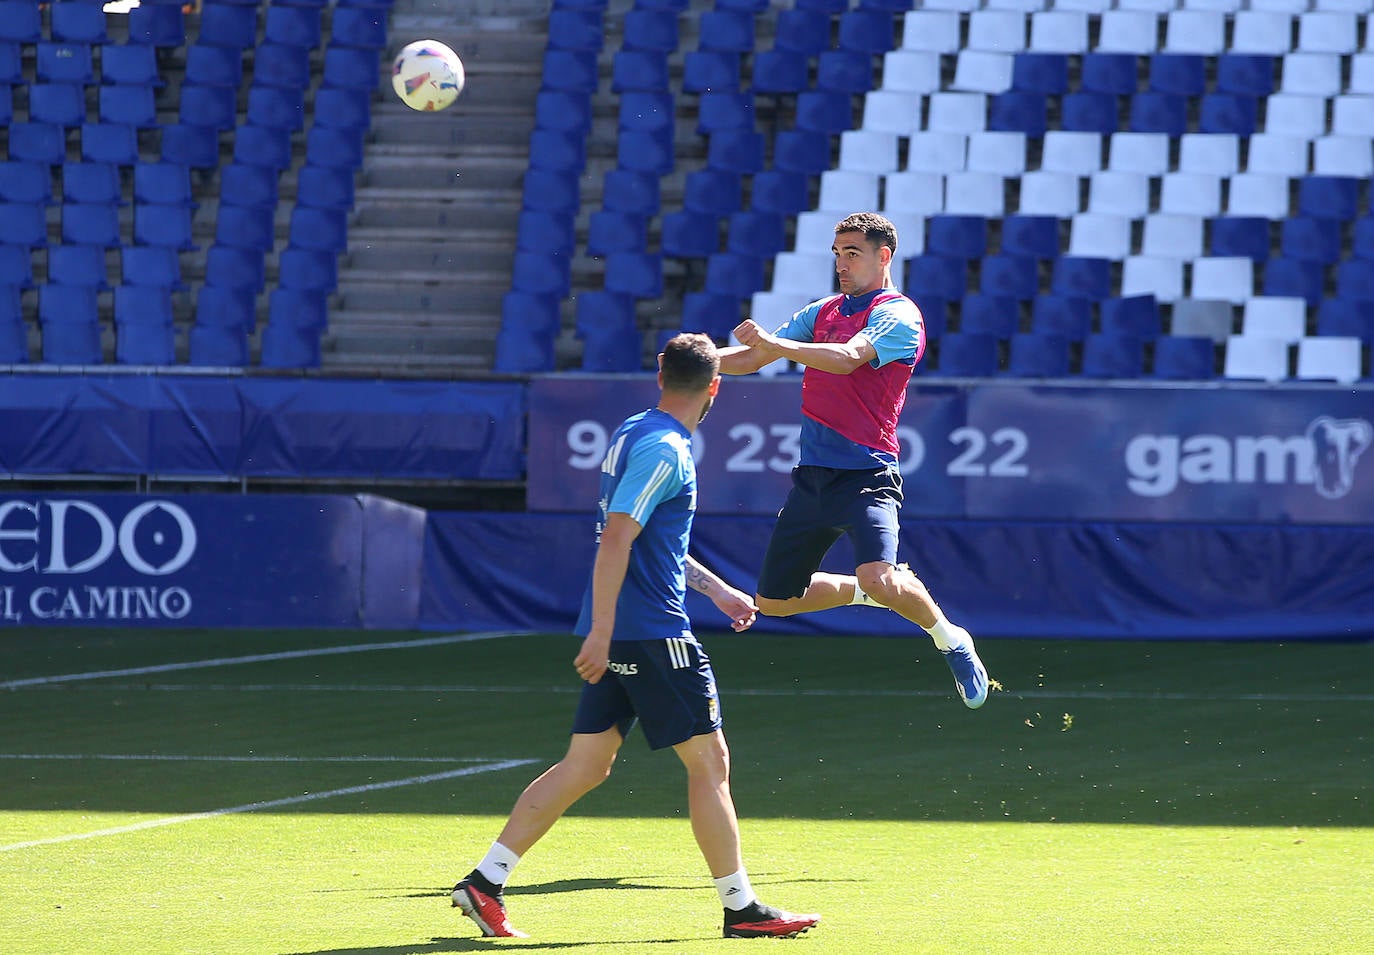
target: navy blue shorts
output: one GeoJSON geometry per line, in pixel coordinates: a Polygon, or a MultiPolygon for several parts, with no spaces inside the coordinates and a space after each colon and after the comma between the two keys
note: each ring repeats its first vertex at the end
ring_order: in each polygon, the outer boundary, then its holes
{"type": "Polygon", "coordinates": [[[869,471],[833,469],[815,466],[799,466],[793,470],[793,485],[773,529],[760,574],[757,592],[760,597],[781,600],[802,596],[825,554],[842,534],[847,534],[853,545],[856,566],[876,561],[896,565],[899,531],[898,512],[903,499],[901,473],[894,467],[869,471]]]}
{"type": "Polygon", "coordinates": [[[610,665],[598,684],[584,684],[571,731],[577,734],[597,734],[615,726],[625,738],[638,719],[651,749],[656,750],[674,746],[693,737],[714,732],[722,727],[721,711],[715,679],[709,658],[694,636],[661,640],[611,642],[610,665]]]}

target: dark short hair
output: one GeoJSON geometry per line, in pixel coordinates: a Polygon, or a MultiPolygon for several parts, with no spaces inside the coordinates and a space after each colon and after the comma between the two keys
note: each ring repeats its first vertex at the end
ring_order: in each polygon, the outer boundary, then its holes
{"type": "Polygon", "coordinates": [[[846,232],[862,232],[866,239],[878,247],[887,246],[896,254],[898,239],[896,226],[884,216],[873,212],[861,212],[848,215],[836,224],[834,231],[836,235],[846,232]]]}
{"type": "Polygon", "coordinates": [[[670,339],[664,347],[662,361],[663,389],[681,392],[693,392],[705,390],[719,373],[720,358],[715,344],[709,336],[698,333],[681,333],[670,339]]]}

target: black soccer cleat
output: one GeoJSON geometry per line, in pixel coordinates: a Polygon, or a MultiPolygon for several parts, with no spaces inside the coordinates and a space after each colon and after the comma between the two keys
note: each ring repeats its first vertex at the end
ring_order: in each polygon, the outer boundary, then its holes
{"type": "Polygon", "coordinates": [[[795,914],[783,911],[755,900],[750,906],[740,910],[725,909],[723,938],[756,938],[760,937],[793,938],[805,932],[819,922],[820,914],[795,914]]]}

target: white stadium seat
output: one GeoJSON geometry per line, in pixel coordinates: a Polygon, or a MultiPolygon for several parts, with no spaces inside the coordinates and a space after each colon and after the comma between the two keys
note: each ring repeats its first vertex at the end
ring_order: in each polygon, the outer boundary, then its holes
{"type": "Polygon", "coordinates": [[[986,172],[1006,176],[1019,176],[1025,171],[1027,146],[1025,133],[1004,131],[986,131],[972,134],[968,138],[966,168],[972,172],[986,172]]]}
{"type": "Polygon", "coordinates": [[[966,92],[939,92],[931,95],[929,99],[926,129],[934,131],[970,133],[986,129],[987,99],[986,94],[966,92]]]}
{"type": "Polygon", "coordinates": [[[1317,175],[1358,177],[1363,178],[1374,176],[1374,146],[1368,136],[1324,136],[1313,141],[1312,172],[1317,175]]]}
{"type": "Polygon", "coordinates": [[[1295,343],[1306,334],[1306,301],[1299,297],[1255,296],[1244,302],[1241,324],[1241,334],[1277,338],[1289,343],[1295,343]]]}
{"type": "Polygon", "coordinates": [[[1300,136],[1311,140],[1327,132],[1327,101],[1320,97],[1283,93],[1274,93],[1267,98],[1265,113],[1265,131],[1291,136],[1300,136]]]}
{"type": "Polygon", "coordinates": [[[1163,258],[1176,258],[1190,261],[1203,255],[1203,217],[1196,215],[1158,213],[1146,216],[1143,224],[1141,250],[1141,255],[1163,258]]]}
{"type": "Polygon", "coordinates": [[[1374,94],[1374,53],[1364,52],[1350,56],[1350,75],[1346,92],[1353,94],[1374,94]]]}
{"type": "Polygon", "coordinates": [[[1278,381],[1289,378],[1289,344],[1280,339],[1258,336],[1234,335],[1227,338],[1223,363],[1223,377],[1232,379],[1278,381]]]}
{"type": "Polygon", "coordinates": [[[1234,18],[1232,42],[1230,52],[1248,54],[1284,55],[1293,49],[1293,18],[1290,14],[1268,11],[1246,10],[1236,14],[1234,18]]]}
{"type": "Polygon", "coordinates": [[[1038,11],[1031,14],[1030,42],[1029,49],[1034,52],[1048,53],[1081,54],[1088,51],[1088,16],[1086,12],[1067,10],[1061,5],[1057,5],[1053,11],[1038,11]]]}
{"type": "Polygon", "coordinates": [[[1096,51],[1103,52],[1149,54],[1157,52],[1157,36],[1160,17],[1156,13],[1139,10],[1116,9],[1104,12],[1101,16],[1096,51]]]}
{"type": "Polygon", "coordinates": [[[1338,135],[1348,135],[1374,137],[1374,96],[1340,95],[1333,99],[1331,133],[1338,135]]]}
{"type": "Polygon", "coordinates": [[[1221,209],[1221,176],[1209,173],[1179,172],[1167,174],[1161,178],[1160,203],[1159,212],[1201,215],[1207,217],[1219,216],[1221,209]]]}
{"type": "Polygon", "coordinates": [[[897,231],[898,237],[897,258],[906,259],[923,253],[926,217],[922,215],[888,210],[883,213],[893,224],[897,231]]]}
{"type": "Polygon", "coordinates": [[[909,11],[905,14],[901,45],[903,50],[931,52],[937,54],[958,52],[961,47],[960,22],[959,9],[976,9],[978,0],[973,0],[972,6],[947,9],[930,9],[934,4],[925,4],[926,9],[909,11]]]}
{"type": "Polygon", "coordinates": [[[1351,54],[1357,50],[1357,17],[1355,13],[1345,12],[1310,12],[1299,15],[1298,42],[1297,48],[1306,52],[1320,53],[1351,54]]]}
{"type": "Polygon", "coordinates": [[[1020,178],[1018,213],[1030,215],[1050,215],[1063,218],[1075,215],[1080,211],[1080,177],[1067,173],[1041,170],[1027,173],[1020,178]]]}
{"type": "Polygon", "coordinates": [[[813,253],[829,249],[834,239],[834,228],[837,218],[832,212],[817,210],[803,212],[797,215],[793,247],[795,251],[813,253]]]}
{"type": "Polygon", "coordinates": [[[962,171],[966,168],[966,155],[969,136],[959,133],[937,132],[917,132],[908,139],[907,170],[914,171],[948,173],[962,171]]]}
{"type": "Polygon", "coordinates": [[[1225,15],[1214,11],[1176,10],[1167,14],[1165,41],[1162,52],[1209,55],[1217,55],[1225,50],[1225,15]]]}
{"type": "Polygon", "coordinates": [[[1192,263],[1192,275],[1189,293],[1192,298],[1224,300],[1239,306],[1254,295],[1254,261],[1241,255],[1224,257],[1200,257],[1192,263]]]}
{"type": "Polygon", "coordinates": [[[862,129],[908,136],[919,127],[921,119],[922,97],[920,93],[884,89],[871,91],[865,95],[862,124],[862,129]]]}
{"type": "Polygon", "coordinates": [[[1168,134],[1162,133],[1138,132],[1116,132],[1110,136],[1108,169],[1112,171],[1138,173],[1150,176],[1160,176],[1168,171],[1170,146],[1168,134]]]}
{"type": "Polygon", "coordinates": [[[1088,212],[1072,216],[1068,254],[1074,256],[1121,259],[1129,255],[1131,251],[1131,220],[1125,216],[1088,212]]]}
{"type": "Polygon", "coordinates": [[[1180,139],[1179,172],[1202,173],[1229,177],[1239,171],[1239,135],[1227,133],[1185,133],[1180,139]]]}
{"type": "Polygon", "coordinates": [[[929,94],[941,90],[940,63],[940,53],[899,49],[883,54],[883,87],[885,91],[929,94]]]}
{"type": "Polygon", "coordinates": [[[1360,338],[1331,336],[1327,337],[1306,337],[1298,341],[1296,377],[1305,380],[1332,380],[1342,383],[1354,382],[1361,377],[1361,342],[1360,338]]]}
{"type": "Polygon", "coordinates": [[[1082,177],[1102,170],[1102,134],[1082,131],[1048,130],[1043,138],[1041,168],[1046,171],[1071,173],[1082,177]]]}
{"type": "Polygon", "coordinates": [[[1290,210],[1289,191],[1290,183],[1288,177],[1256,173],[1241,173],[1229,179],[1227,210],[1228,215],[1267,217],[1273,219],[1286,218],[1290,210]]]}
{"type": "Polygon", "coordinates": [[[838,168],[844,170],[883,174],[898,171],[898,136],[893,133],[860,129],[844,131],[841,135],[838,168]]]}
{"type": "Polygon", "coordinates": [[[1330,97],[1341,93],[1341,61],[1338,54],[1295,52],[1284,55],[1282,66],[1282,78],[1279,88],[1281,92],[1326,97],[1330,97]]]}
{"type": "Polygon", "coordinates": [[[1027,15],[1019,11],[983,9],[970,13],[968,20],[968,38],[964,49],[1009,53],[1021,52],[1026,49],[1027,33],[1027,15]]]}
{"type": "Polygon", "coordinates": [[[1301,177],[1310,170],[1309,141],[1305,138],[1269,132],[1255,134],[1249,138],[1246,167],[1247,172],[1274,174],[1292,177],[1301,177]]]}
{"type": "Polygon", "coordinates": [[[880,175],[869,172],[853,172],[841,169],[824,171],[821,176],[818,209],[842,212],[877,208],[880,175]]]}
{"type": "Polygon", "coordinates": [[[941,213],[944,209],[944,178],[940,173],[913,171],[907,171],[885,177],[883,210],[925,216],[941,213]]]}
{"type": "Polygon", "coordinates": [[[1005,213],[1005,178],[997,174],[986,172],[959,172],[945,176],[945,213],[961,215],[976,215],[988,217],[1002,217],[1005,213]]]}
{"type": "Polygon", "coordinates": [[[1112,214],[1132,218],[1139,218],[1148,214],[1150,207],[1150,184],[1149,177],[1141,173],[1102,171],[1093,174],[1089,179],[1088,211],[1112,214]]]}
{"type": "Polygon", "coordinates": [[[830,294],[833,286],[834,256],[811,251],[779,252],[775,258],[771,289],[776,293],[790,293],[811,300],[830,294]]]}
{"type": "Polygon", "coordinates": [[[1139,255],[1125,257],[1122,268],[1121,297],[1154,295],[1158,302],[1172,303],[1183,297],[1183,261],[1178,259],[1139,255]]]}
{"type": "Polygon", "coordinates": [[[964,50],[957,55],[955,73],[949,88],[953,90],[995,94],[1007,91],[1011,87],[1013,54],[978,50],[964,50]]]}

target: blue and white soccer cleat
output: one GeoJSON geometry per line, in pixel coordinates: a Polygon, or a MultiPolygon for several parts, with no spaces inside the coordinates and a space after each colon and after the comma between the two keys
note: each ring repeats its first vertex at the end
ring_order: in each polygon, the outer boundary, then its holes
{"type": "Polygon", "coordinates": [[[975,650],[972,636],[964,630],[965,640],[962,646],[942,652],[954,676],[957,691],[967,707],[976,710],[986,702],[989,691],[989,679],[985,668],[975,650]]]}

